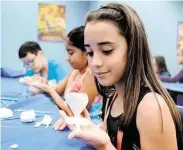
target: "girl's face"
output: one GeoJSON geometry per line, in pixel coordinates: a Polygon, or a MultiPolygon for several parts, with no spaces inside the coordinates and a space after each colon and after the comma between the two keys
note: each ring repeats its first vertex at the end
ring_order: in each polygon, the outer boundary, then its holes
{"type": "Polygon", "coordinates": [[[65,44],[67,51],[67,55],[66,59],[70,64],[73,69],[77,69],[82,70],[85,66],[86,68],[87,62],[88,64],[87,60],[87,57],[86,52],[84,52],[78,48],[73,46],[72,45],[72,44],[69,39],[68,37],[65,42],[65,44]]]}
{"type": "Polygon", "coordinates": [[[113,85],[119,82],[122,77],[123,76],[126,64],[127,56],[127,44],[126,40],[119,32],[117,27],[112,23],[108,21],[99,21],[95,22],[91,22],[86,25],[85,32],[85,46],[88,56],[88,60],[89,66],[100,83],[100,84],[104,86],[108,86],[113,85]]]}

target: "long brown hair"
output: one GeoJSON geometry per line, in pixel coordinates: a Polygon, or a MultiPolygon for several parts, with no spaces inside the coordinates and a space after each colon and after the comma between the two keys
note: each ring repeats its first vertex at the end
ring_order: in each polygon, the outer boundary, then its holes
{"type": "MultiPolygon", "coordinates": [[[[125,88],[123,105],[125,119],[124,117],[124,122],[127,126],[133,118],[137,108],[138,102],[141,86],[147,86],[153,93],[157,93],[161,95],[164,99],[168,106],[172,116],[175,123],[178,123],[181,127],[181,122],[180,115],[177,109],[175,104],[170,96],[166,90],[162,86],[154,73],[152,65],[150,52],[145,31],[142,22],[134,9],[124,4],[111,3],[87,14],[86,19],[86,26],[88,22],[106,21],[104,20],[110,21],[117,27],[121,35],[125,37],[127,41],[128,47],[127,56],[127,60],[126,64],[131,64],[126,66],[125,71],[123,76],[124,80],[125,88]]],[[[158,101],[159,108],[161,108],[158,101]]],[[[98,88],[101,89],[103,88],[98,88]]]]}

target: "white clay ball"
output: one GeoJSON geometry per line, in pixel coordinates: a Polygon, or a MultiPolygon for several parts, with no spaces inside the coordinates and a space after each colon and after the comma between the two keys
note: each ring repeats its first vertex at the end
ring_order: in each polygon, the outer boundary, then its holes
{"type": "Polygon", "coordinates": [[[0,118],[4,119],[13,117],[13,111],[11,109],[5,108],[0,108],[0,118]]]}
{"type": "Polygon", "coordinates": [[[21,121],[24,122],[31,122],[35,121],[35,117],[36,115],[34,110],[28,110],[30,111],[25,111],[21,113],[20,118],[21,121]]]}

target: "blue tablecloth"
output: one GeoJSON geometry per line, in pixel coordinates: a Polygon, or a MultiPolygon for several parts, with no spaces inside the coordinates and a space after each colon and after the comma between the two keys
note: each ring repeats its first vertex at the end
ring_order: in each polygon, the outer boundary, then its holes
{"type": "MultiPolygon", "coordinates": [[[[1,137],[2,150],[9,150],[9,146],[13,144],[18,144],[18,150],[59,150],[57,149],[64,150],[91,150],[92,148],[88,146],[83,142],[77,139],[68,140],[68,135],[70,131],[67,129],[64,131],[54,131],[51,127],[49,128],[45,128],[45,126],[41,126],[37,128],[34,127],[35,123],[35,122],[31,123],[23,123],[18,119],[15,119],[11,120],[5,120],[1,121],[1,137]]],[[[15,102],[11,104],[7,107],[13,110],[18,109],[33,109],[36,111],[43,111],[52,112],[52,114],[48,114],[53,117],[52,126],[55,122],[60,116],[58,112],[58,109],[53,102],[51,98],[43,94],[41,94],[34,96],[29,96],[26,100],[25,98],[20,96],[18,102],[15,102]]],[[[1,87],[1,91],[2,91],[1,95],[5,94],[6,95],[12,96],[13,94],[16,95],[17,93],[21,93],[21,91],[25,90],[26,87],[22,85],[17,82],[17,79],[9,79],[1,78],[2,85],[1,87]]],[[[36,117],[36,122],[41,120],[42,120],[44,114],[40,113],[35,114],[40,117],[36,117]]],[[[14,110],[14,117],[16,118],[20,116],[20,112],[15,112],[14,110]]]]}

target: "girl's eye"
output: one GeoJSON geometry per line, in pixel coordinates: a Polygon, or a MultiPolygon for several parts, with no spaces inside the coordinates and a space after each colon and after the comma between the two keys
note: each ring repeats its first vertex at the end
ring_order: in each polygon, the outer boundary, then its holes
{"type": "Polygon", "coordinates": [[[101,52],[104,54],[107,55],[111,54],[112,50],[106,50],[101,52]]]}
{"type": "Polygon", "coordinates": [[[67,53],[70,55],[71,55],[75,54],[72,52],[67,53]]]}
{"type": "Polygon", "coordinates": [[[87,55],[91,57],[93,56],[93,52],[87,52],[87,55]]]}

